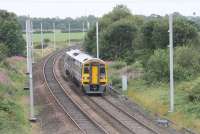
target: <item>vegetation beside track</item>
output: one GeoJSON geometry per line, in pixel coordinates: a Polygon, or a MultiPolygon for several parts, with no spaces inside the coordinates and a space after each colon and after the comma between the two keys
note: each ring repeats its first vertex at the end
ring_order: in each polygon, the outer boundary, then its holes
{"type": "MultiPolygon", "coordinates": [[[[123,5],[117,6],[110,12],[99,19],[99,30],[100,58],[110,61],[111,60],[116,62],[110,64],[110,80],[115,88],[121,90],[121,75],[126,73],[126,69],[128,73],[128,92],[123,92],[136,102],[143,106],[146,110],[171,120],[180,127],[192,128],[194,130],[200,133],[200,108],[199,104],[200,100],[200,61],[199,50],[200,52],[199,27],[195,22],[178,13],[173,13],[174,19],[173,27],[174,29],[174,69],[175,91],[175,112],[171,113],[168,113],[169,107],[169,100],[168,96],[169,90],[169,53],[168,46],[169,42],[168,23],[168,16],[151,15],[151,16],[134,15],[123,5]]],[[[96,46],[95,27],[93,27],[87,34],[84,46],[87,51],[94,55],[96,54],[96,46]]]]}
{"type": "Polygon", "coordinates": [[[17,16],[13,13],[8,12],[4,10],[0,10],[0,134],[26,134],[30,132],[30,124],[28,121],[28,101],[26,97],[27,92],[23,90],[26,76],[25,75],[25,58],[22,57],[25,55],[25,41],[22,35],[22,31],[19,24],[17,20],[17,16]]]}
{"type": "Polygon", "coordinates": [[[8,58],[4,60],[4,61],[0,63],[0,115],[0,133],[3,134],[26,134],[30,132],[30,124],[28,120],[28,98],[26,97],[28,92],[24,90],[24,85],[26,77],[25,74],[25,69],[26,65],[25,64],[25,58],[16,56],[14,57],[8,58]]]}
{"type": "Polygon", "coordinates": [[[196,78],[192,80],[176,82],[175,85],[175,113],[168,113],[169,107],[169,84],[165,82],[155,82],[150,84],[143,78],[144,70],[141,66],[142,65],[137,63],[130,65],[126,66],[125,62],[114,62],[110,64],[109,68],[110,80],[114,88],[119,90],[122,93],[144,108],[149,113],[154,115],[158,115],[163,118],[169,119],[180,129],[183,127],[193,129],[193,131],[200,132],[200,105],[198,101],[190,101],[190,94],[195,91],[198,92],[194,95],[198,95],[200,84],[200,77],[196,77],[196,78]],[[122,91],[121,86],[121,75],[126,73],[126,69],[128,76],[128,91],[122,91]]]}

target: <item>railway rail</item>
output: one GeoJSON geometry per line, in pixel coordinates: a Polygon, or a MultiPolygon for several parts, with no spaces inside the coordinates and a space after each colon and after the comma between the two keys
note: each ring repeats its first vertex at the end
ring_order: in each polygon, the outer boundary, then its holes
{"type": "Polygon", "coordinates": [[[105,96],[87,96],[79,94],[81,91],[77,88],[79,87],[73,86],[77,89],[75,89],[68,85],[73,85],[70,80],[68,81],[64,80],[62,76],[62,65],[60,65],[58,61],[64,60],[61,58],[64,53],[63,52],[59,53],[56,53],[46,59],[43,68],[43,74],[45,78],[45,82],[50,92],[58,104],[63,110],[73,123],[80,131],[80,133],[91,134],[96,133],[94,134],[111,133],[117,133],[148,134],[168,134],[168,131],[161,131],[152,126],[145,123],[141,120],[135,117],[134,114],[131,114],[117,104],[115,104],[107,98],[112,96],[103,97],[105,96]],[[110,119],[106,119],[107,116],[110,119]],[[76,90],[77,92],[73,92],[76,90]],[[97,117],[93,117],[97,115],[97,117]]]}
{"type": "Polygon", "coordinates": [[[43,74],[45,78],[45,81],[47,85],[49,90],[54,98],[58,104],[63,110],[66,114],[72,121],[77,127],[80,131],[82,133],[87,133],[91,134],[93,133],[98,134],[107,133],[102,127],[97,124],[90,118],[85,115],[83,111],[81,111],[77,105],[68,97],[63,89],[63,88],[56,79],[55,75],[54,74],[54,65],[56,58],[58,55],[59,54],[55,54],[47,58],[43,67],[43,74]]]}
{"type": "Polygon", "coordinates": [[[90,97],[90,100],[98,106],[106,113],[116,120],[118,122],[123,125],[123,126],[129,130],[129,132],[137,134],[159,134],[159,133],[152,129],[147,126],[138,120],[133,116],[123,110],[119,108],[115,105],[103,97],[90,97]]]}

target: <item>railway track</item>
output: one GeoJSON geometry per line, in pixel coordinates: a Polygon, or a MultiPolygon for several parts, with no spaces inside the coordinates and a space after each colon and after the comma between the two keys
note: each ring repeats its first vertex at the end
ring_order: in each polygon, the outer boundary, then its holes
{"type": "Polygon", "coordinates": [[[58,55],[59,54],[55,54],[47,58],[43,67],[43,74],[45,78],[46,85],[47,85],[49,90],[54,98],[58,104],[63,110],[66,114],[72,121],[77,128],[79,129],[81,133],[94,134],[100,134],[107,133],[102,127],[93,120],[87,116],[85,114],[73,101],[73,100],[70,99],[69,94],[67,95],[63,88],[57,80],[54,73],[54,65],[56,58],[58,55]]]}
{"type": "Polygon", "coordinates": [[[129,130],[129,132],[137,134],[159,134],[159,133],[147,126],[135,118],[135,117],[131,115],[127,112],[121,109],[103,97],[90,97],[90,100],[99,107],[107,114],[109,115],[114,119],[125,127],[129,130]]]}
{"type": "Polygon", "coordinates": [[[119,133],[123,133],[130,134],[128,133],[137,134],[169,134],[165,131],[160,131],[156,129],[150,125],[149,126],[143,122],[143,119],[134,118],[134,114],[129,114],[128,110],[124,109],[117,104],[115,104],[106,97],[112,97],[110,96],[105,97],[99,96],[87,96],[80,94],[80,90],[76,86],[72,86],[72,81],[65,80],[62,75],[63,71],[62,64],[59,63],[64,59],[60,58],[64,53],[58,53],[49,57],[45,62],[43,69],[43,74],[45,78],[45,82],[50,92],[58,104],[63,110],[73,123],[80,131],[80,133],[91,134],[108,133],[115,134],[119,133]]]}
{"type": "MultiPolygon", "coordinates": [[[[72,92],[76,91],[76,94],[81,98],[82,102],[84,102],[88,105],[98,114],[104,119],[108,122],[117,130],[118,130],[118,133],[127,133],[146,134],[167,134],[169,133],[163,130],[161,130],[156,127],[152,127],[152,124],[149,121],[147,124],[143,123],[144,119],[139,119],[135,118],[130,114],[126,111],[122,111],[115,105],[111,102],[110,102],[103,97],[92,97],[83,95],[83,94],[78,88],[78,87],[73,84],[72,81],[68,80],[67,84],[68,86],[71,85],[70,88],[71,89],[74,91],[72,92]],[[109,104],[102,105],[99,105],[99,103],[94,101],[89,98],[94,98],[98,100],[99,98],[105,101],[109,104]],[[116,111],[120,111],[121,114],[118,114],[115,116],[112,114],[116,111]],[[110,108],[112,107],[110,106],[115,107],[111,110],[110,108]],[[107,107],[107,110],[105,110],[105,107],[107,107]],[[121,119],[121,120],[119,119],[120,117],[121,119]],[[108,106],[105,105],[110,105],[108,106]],[[149,125],[150,123],[151,125],[149,125]],[[127,117],[124,117],[125,116],[127,117]]],[[[64,74],[64,72],[62,72],[63,68],[61,67],[64,66],[60,62],[58,66],[60,67],[58,72],[56,73],[64,74]]],[[[66,80],[63,81],[61,78],[60,81],[62,83],[66,83],[66,80]]],[[[67,76],[60,76],[58,77],[63,77],[65,78],[67,76]]],[[[60,60],[63,61],[63,59],[60,60]]],[[[111,97],[110,95],[109,97],[111,97]]]]}

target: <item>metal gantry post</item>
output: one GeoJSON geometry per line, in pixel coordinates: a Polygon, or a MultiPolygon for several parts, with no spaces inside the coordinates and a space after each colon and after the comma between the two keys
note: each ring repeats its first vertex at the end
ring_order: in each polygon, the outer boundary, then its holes
{"type": "Polygon", "coordinates": [[[29,54],[28,41],[29,36],[28,35],[29,28],[28,23],[29,23],[27,19],[26,22],[26,41],[27,55],[27,73],[26,73],[28,76],[29,72],[29,66],[28,61],[29,63],[28,56],[29,58],[28,54],[29,54]]]}
{"type": "Polygon", "coordinates": [[[91,29],[90,28],[90,22],[87,21],[87,30],[91,29]]]}
{"type": "Polygon", "coordinates": [[[27,63],[29,67],[29,81],[30,97],[30,119],[28,120],[32,121],[36,121],[36,119],[34,113],[34,104],[33,89],[33,80],[32,76],[33,78],[32,71],[32,32],[30,31],[31,29],[31,20],[29,19],[28,18],[26,27],[27,31],[27,39],[26,37],[27,41],[26,39],[28,46],[28,52],[27,50],[28,56],[28,63],[27,63]]]}
{"type": "Polygon", "coordinates": [[[85,39],[85,28],[84,23],[83,21],[82,26],[83,38],[83,43],[85,39]]]}
{"type": "Polygon", "coordinates": [[[41,42],[42,54],[42,58],[44,55],[44,50],[42,49],[44,49],[43,36],[43,26],[41,22],[41,42]]]}
{"type": "MultiPolygon", "coordinates": [[[[35,63],[34,54],[34,49],[33,36],[32,37],[31,43],[32,49],[32,63],[35,63]]],[[[31,28],[30,32],[31,30],[31,34],[32,36],[34,32],[33,29],[33,24],[31,20],[30,24],[31,22],[31,28]]]]}
{"type": "Polygon", "coordinates": [[[55,23],[53,23],[53,31],[54,35],[53,33],[54,45],[54,51],[56,48],[55,35],[55,23]]]}
{"type": "Polygon", "coordinates": [[[170,42],[169,47],[170,52],[169,50],[170,60],[170,112],[173,112],[174,110],[174,83],[173,68],[173,16],[171,13],[169,16],[169,44],[170,42]]]}
{"type": "Polygon", "coordinates": [[[71,39],[70,35],[71,37],[70,33],[71,31],[70,22],[68,25],[68,41],[70,46],[70,39],[71,41],[70,37],[71,39]]]}
{"type": "Polygon", "coordinates": [[[97,58],[99,58],[99,47],[98,34],[98,20],[96,23],[96,43],[97,47],[96,45],[97,49],[96,47],[97,53],[97,58]]]}

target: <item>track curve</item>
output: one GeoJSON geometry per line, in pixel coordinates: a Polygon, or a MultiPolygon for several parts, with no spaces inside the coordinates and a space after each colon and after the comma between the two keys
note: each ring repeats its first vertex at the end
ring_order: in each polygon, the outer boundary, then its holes
{"type": "Polygon", "coordinates": [[[61,85],[59,84],[54,75],[54,65],[56,57],[60,54],[59,52],[59,54],[55,54],[47,58],[43,67],[43,72],[45,79],[45,81],[47,85],[49,90],[54,98],[58,104],[63,110],[66,114],[78,128],[81,132],[81,133],[94,134],[99,134],[106,133],[103,129],[96,124],[79,109],[73,102],[65,93],[61,85]]]}

